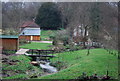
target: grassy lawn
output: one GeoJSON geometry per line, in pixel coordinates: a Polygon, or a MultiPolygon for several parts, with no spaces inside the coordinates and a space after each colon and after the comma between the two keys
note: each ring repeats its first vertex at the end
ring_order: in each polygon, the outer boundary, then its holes
{"type": "Polygon", "coordinates": [[[52,47],[48,47],[52,45],[51,43],[41,43],[31,42],[30,44],[26,44],[19,47],[21,48],[32,49],[50,49],[52,47]]]}
{"type": "Polygon", "coordinates": [[[65,66],[68,68],[58,71],[60,72],[58,72],[54,74],[49,75],[41,77],[38,78],[43,79],[74,79],[81,75],[84,72],[86,72],[89,76],[95,73],[97,73],[99,75],[105,75],[107,70],[109,71],[109,76],[114,76],[112,77],[117,78],[118,74],[118,61],[117,56],[116,56],[109,54],[108,53],[106,50],[102,49],[91,49],[90,51],[90,55],[87,56],[87,50],[82,50],[71,52],[67,52],[55,54],[58,56],[52,59],[51,60],[52,63],[56,63],[58,61],[64,63],[65,63],[63,67],[65,66]]]}
{"type": "MultiPolygon", "coordinates": [[[[41,40],[48,41],[46,38],[48,38],[53,35],[58,31],[54,30],[41,30],[41,40]]],[[[50,40],[49,39],[49,41],[50,41],[50,40]]]]}

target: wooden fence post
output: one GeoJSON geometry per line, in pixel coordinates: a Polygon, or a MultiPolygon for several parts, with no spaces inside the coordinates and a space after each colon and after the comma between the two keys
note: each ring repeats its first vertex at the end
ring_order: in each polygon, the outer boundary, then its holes
{"type": "Polygon", "coordinates": [[[32,50],[32,56],[33,54],[33,48],[32,50]]]}

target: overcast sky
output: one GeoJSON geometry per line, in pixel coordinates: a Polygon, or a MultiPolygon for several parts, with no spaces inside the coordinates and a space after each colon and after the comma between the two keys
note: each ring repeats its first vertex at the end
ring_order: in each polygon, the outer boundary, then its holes
{"type": "Polygon", "coordinates": [[[102,2],[118,2],[120,0],[0,0],[0,1],[5,2],[9,2],[7,1],[14,2],[49,2],[47,1],[52,2],[97,2],[95,1],[102,2]]]}

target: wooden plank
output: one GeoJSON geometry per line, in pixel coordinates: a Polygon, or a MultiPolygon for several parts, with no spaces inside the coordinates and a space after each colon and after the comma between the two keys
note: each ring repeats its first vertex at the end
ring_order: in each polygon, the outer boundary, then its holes
{"type": "Polygon", "coordinates": [[[28,49],[21,49],[17,51],[16,54],[24,54],[28,51],[30,50],[28,49]]]}

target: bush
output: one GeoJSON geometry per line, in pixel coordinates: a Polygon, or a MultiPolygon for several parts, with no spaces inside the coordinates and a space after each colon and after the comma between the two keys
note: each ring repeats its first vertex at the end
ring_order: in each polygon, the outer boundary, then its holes
{"type": "Polygon", "coordinates": [[[26,44],[31,43],[31,42],[24,39],[20,39],[19,42],[20,45],[22,45],[26,44]]]}
{"type": "Polygon", "coordinates": [[[57,62],[50,63],[50,65],[55,67],[59,70],[67,68],[67,64],[65,62],[59,61],[55,61],[57,62]]]}
{"type": "Polygon", "coordinates": [[[65,46],[70,43],[69,42],[70,37],[67,32],[66,30],[61,30],[57,32],[55,36],[51,37],[53,38],[53,45],[59,45],[60,42],[63,43],[64,47],[65,46]]]}
{"type": "Polygon", "coordinates": [[[66,45],[66,50],[69,51],[74,51],[79,50],[83,47],[72,45],[68,44],[70,45],[66,45]]]}
{"type": "Polygon", "coordinates": [[[54,39],[55,38],[55,34],[54,36],[53,34],[49,36],[50,39],[54,39]]]}
{"type": "Polygon", "coordinates": [[[3,31],[3,35],[18,35],[19,34],[18,31],[14,30],[16,29],[11,28],[7,28],[3,31]]]}
{"type": "Polygon", "coordinates": [[[79,50],[83,47],[78,46],[80,45],[76,45],[72,42],[71,38],[66,30],[61,30],[57,32],[55,36],[51,37],[53,38],[53,45],[57,46],[58,47],[60,46],[58,45],[63,45],[63,49],[65,49],[67,51],[72,51],[79,50]]]}
{"type": "Polygon", "coordinates": [[[7,55],[11,54],[15,54],[17,50],[2,50],[2,54],[6,54],[7,55]]]}

